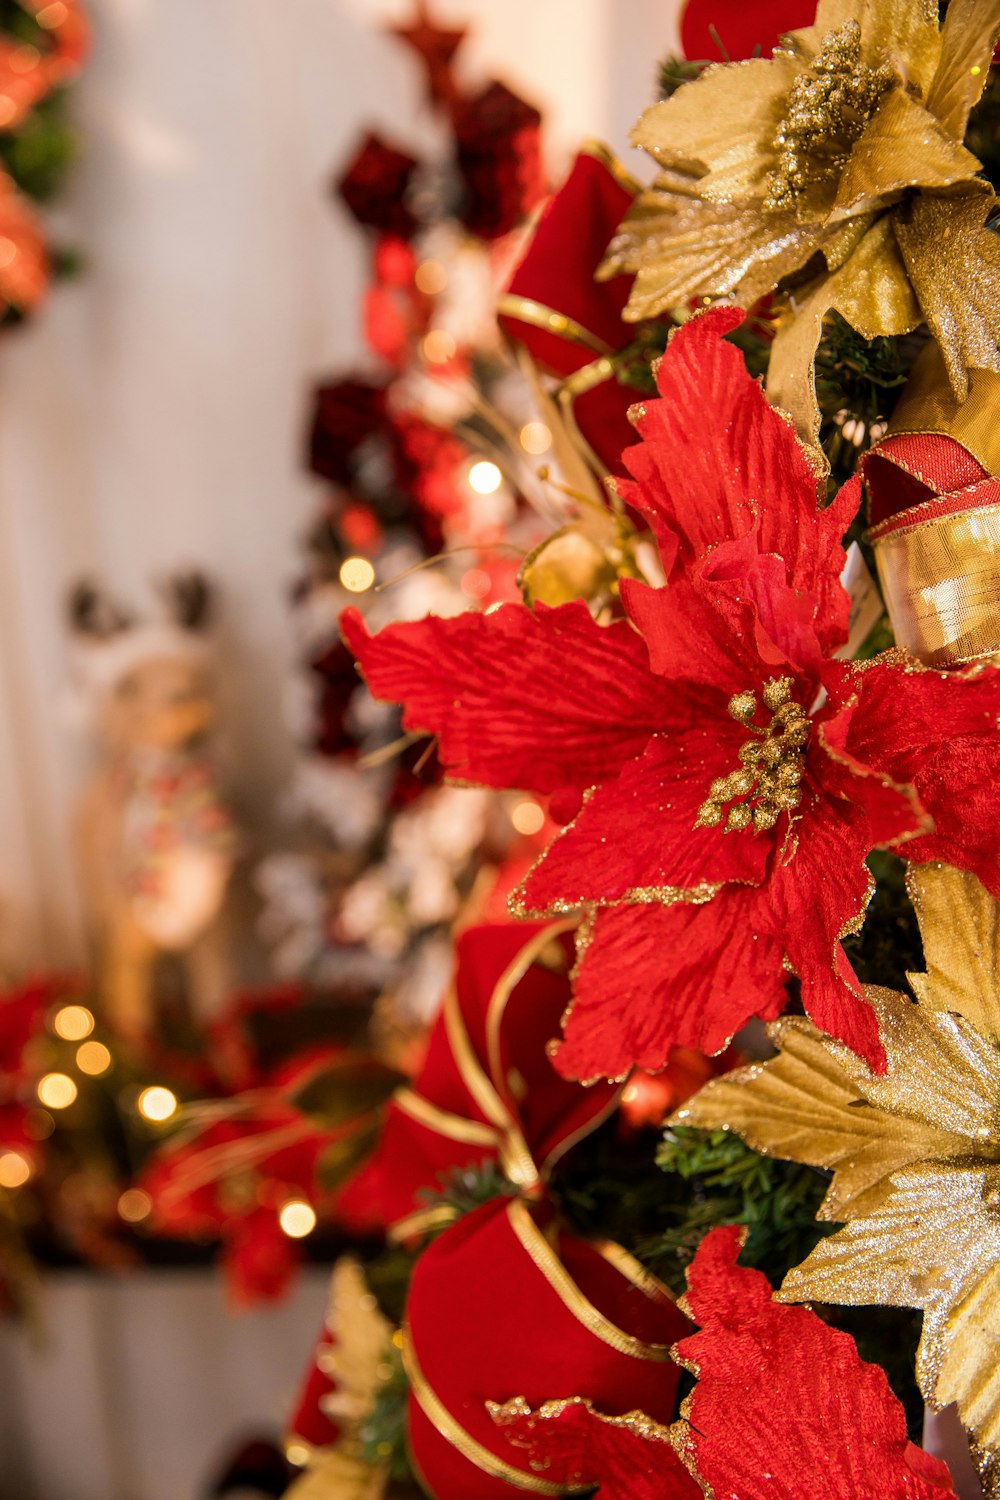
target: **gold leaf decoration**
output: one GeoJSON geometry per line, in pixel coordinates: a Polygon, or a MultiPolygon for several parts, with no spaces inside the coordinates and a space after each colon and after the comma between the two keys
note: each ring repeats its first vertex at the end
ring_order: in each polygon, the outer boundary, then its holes
{"type": "Polygon", "coordinates": [[[811,370],[823,315],[836,306],[864,337],[901,333],[925,320],[940,345],[956,396],[964,394],[969,367],[1000,371],[1000,253],[982,223],[996,199],[962,140],[969,111],[982,92],[1000,22],[1000,0],[953,0],[941,27],[933,0],[823,0],[813,26],[790,34],[771,59],[715,65],[642,114],[632,138],[654,158],[660,173],[634,203],[611,246],[601,275],[634,273],[636,281],[626,316],[639,320],[695,298],[733,296],[746,306],[775,290],[786,325],[804,315],[811,327],[802,337],[788,337],[769,395],[790,411],[805,436],[815,441],[818,426],[811,370]],[[855,307],[839,274],[851,264],[843,249],[843,223],[860,216],[866,244],[863,277],[860,263],[850,272],[855,288],[878,288],[855,307]]]}
{"type": "Polygon", "coordinates": [[[709,1083],[675,1117],[678,1124],[730,1129],[763,1153],[830,1169],[834,1175],[818,1217],[846,1222],[787,1276],[780,1293],[781,1300],[912,1306],[925,1312],[916,1374],[925,1398],[936,1408],[955,1402],[990,1471],[1000,1445],[1000,908],[972,876],[936,865],[911,871],[908,884],[923,934],[927,971],[910,976],[919,1004],[893,992],[865,987],[878,1016],[889,1067],[883,1076],[872,1075],[862,1061],[801,1018],[787,1018],[769,1029],[778,1056],[709,1083]]]}
{"type": "Polygon", "coordinates": [[[370,1414],[378,1391],[391,1373],[390,1355],[393,1330],[368,1287],[360,1264],[353,1256],[344,1256],[335,1265],[331,1277],[327,1322],[334,1336],[323,1356],[323,1370],[333,1383],[333,1388],[321,1401],[322,1410],[340,1427],[340,1437],[334,1446],[321,1450],[289,1491],[289,1500],[389,1500],[389,1474],[386,1465],[375,1466],[363,1460],[358,1435],[360,1426],[370,1414]]]}

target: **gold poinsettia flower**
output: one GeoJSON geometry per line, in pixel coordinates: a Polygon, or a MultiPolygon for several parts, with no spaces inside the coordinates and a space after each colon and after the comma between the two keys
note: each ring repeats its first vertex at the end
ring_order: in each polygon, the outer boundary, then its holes
{"type": "Polygon", "coordinates": [[[1000,1446],[1000,907],[971,875],[940,866],[926,866],[909,872],[908,883],[922,932],[927,972],[908,976],[920,1003],[891,991],[865,987],[878,1015],[889,1066],[884,1076],[874,1076],[859,1058],[800,1018],[785,1018],[768,1030],[779,1055],[711,1082],[674,1117],[676,1122],[708,1129],[729,1128],[762,1153],[833,1170],[833,1178],[817,1217],[845,1223],[786,1277],[779,1295],[782,1300],[915,1307],[925,1312],[916,1375],[925,1399],[937,1408],[954,1402],[982,1454],[996,1456],[1000,1446]]]}
{"type": "Polygon", "coordinates": [[[925,321],[941,347],[954,393],[964,400],[969,368],[1000,370],[1000,239],[984,227],[998,201],[963,142],[969,113],[984,88],[1000,23],[1000,0],[952,0],[940,26],[937,0],[820,0],[814,26],[788,34],[772,58],[715,65],[642,114],[632,140],[652,155],[661,172],[630,210],[599,274],[635,273],[636,278],[626,317],[639,320],[695,298],[733,297],[746,306],[779,287],[779,326],[771,357],[767,392],[813,438],[820,422],[811,372],[825,314],[834,308],[865,338],[906,333],[925,321]]]}

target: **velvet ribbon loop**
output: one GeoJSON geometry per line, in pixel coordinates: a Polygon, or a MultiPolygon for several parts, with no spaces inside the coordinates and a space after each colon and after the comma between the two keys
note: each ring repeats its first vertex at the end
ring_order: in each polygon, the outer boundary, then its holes
{"type": "Polygon", "coordinates": [[[633,342],[637,330],[621,318],[633,281],[626,275],[598,284],[594,278],[610,239],[639,189],[606,149],[594,142],[579,154],[566,182],[547,207],[524,256],[499,304],[500,325],[514,344],[524,348],[538,367],[560,379],[555,395],[567,423],[599,473],[620,470],[620,452],[636,439],[626,414],[640,393],[618,383],[612,356],[633,342]]]}
{"type": "Polygon", "coordinates": [[[485,1402],[523,1396],[535,1405],[558,1391],[584,1395],[605,1411],[623,1414],[636,1406],[664,1421],[672,1415],[677,1374],[667,1351],[687,1327],[668,1292],[619,1246],[585,1240],[565,1228],[545,1193],[555,1163],[615,1108],[620,1091],[606,1082],[586,1089],[557,1075],[545,1050],[571,995],[572,922],[500,924],[469,929],[459,938],[457,975],[430,1040],[426,1063],[417,1081],[394,1096],[377,1154],[345,1193],[342,1205],[354,1224],[387,1224],[400,1239],[448,1222],[447,1204],[428,1209],[425,1198],[447,1172],[495,1161],[508,1188],[446,1228],[420,1254],[411,1279],[404,1332],[404,1357],[410,1381],[409,1436],[413,1461],[430,1495],[488,1500],[515,1488],[552,1496],[566,1491],[531,1470],[490,1418],[485,1402]]]}

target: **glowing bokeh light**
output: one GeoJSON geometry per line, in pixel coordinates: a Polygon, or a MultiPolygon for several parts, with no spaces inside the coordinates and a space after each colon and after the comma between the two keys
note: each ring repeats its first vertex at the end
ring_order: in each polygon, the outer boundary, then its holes
{"type": "Polygon", "coordinates": [[[32,1169],[30,1163],[20,1152],[10,1150],[0,1154],[0,1188],[15,1189],[25,1184],[30,1178],[32,1169]]]}
{"type": "Polygon", "coordinates": [[[422,341],[421,348],[425,359],[432,364],[443,364],[453,359],[457,351],[457,345],[453,336],[444,330],[440,329],[432,329],[427,333],[422,341]]]}
{"type": "Polygon", "coordinates": [[[552,434],[547,425],[539,421],[531,421],[522,427],[519,436],[519,440],[522,447],[527,453],[536,456],[546,453],[552,447],[552,434]]]}
{"type": "Polygon", "coordinates": [[[420,292],[428,296],[436,296],[443,291],[448,281],[448,273],[446,267],[439,261],[429,258],[418,265],[414,274],[414,281],[417,288],[420,292]]]}
{"type": "Polygon", "coordinates": [[[468,475],[468,482],[474,492],[481,495],[488,495],[493,494],[500,488],[503,476],[498,466],[493,462],[486,460],[479,460],[471,465],[468,475]]]}
{"type": "Polygon", "coordinates": [[[289,1237],[297,1239],[307,1237],[316,1226],[317,1218],[312,1206],[303,1200],[293,1199],[285,1203],[279,1214],[280,1229],[289,1237]]]}
{"type": "Polygon", "coordinates": [[[353,556],[344,560],[338,572],[341,585],[350,592],[361,593],[372,587],[376,578],[375,568],[369,560],[363,557],[353,556]]]}
{"type": "Polygon", "coordinates": [[[112,1054],[106,1045],[97,1041],[91,1040],[83,1043],[78,1049],[76,1055],[76,1063],[81,1072],[90,1076],[99,1076],[108,1071],[112,1063],[112,1054]]]}
{"type": "Polygon", "coordinates": [[[128,1188],[118,1198],[117,1208],[120,1218],[128,1223],[138,1223],[148,1217],[152,1209],[152,1200],[149,1194],[142,1189],[134,1188],[128,1188]]]}
{"type": "Polygon", "coordinates": [[[53,1020],[53,1028],[59,1037],[68,1041],[81,1041],[90,1035],[94,1028],[94,1016],[85,1006],[73,1004],[62,1007],[56,1014],[53,1020]]]}
{"type": "Polygon", "coordinates": [[[50,1109],[64,1109],[73,1104],[78,1095],[77,1085],[71,1077],[61,1072],[44,1074],[37,1084],[37,1094],[41,1103],[50,1109]]]}
{"type": "Polygon", "coordinates": [[[137,1105],[140,1114],[146,1119],[155,1123],[161,1123],[171,1118],[178,1108],[178,1100],[172,1091],[164,1086],[152,1085],[143,1089],[138,1096],[137,1105]]]}
{"type": "Polygon", "coordinates": [[[511,821],[516,831],[520,834],[530,836],[539,832],[545,824],[545,813],[538,803],[530,800],[525,800],[515,805],[511,813],[511,821]]]}

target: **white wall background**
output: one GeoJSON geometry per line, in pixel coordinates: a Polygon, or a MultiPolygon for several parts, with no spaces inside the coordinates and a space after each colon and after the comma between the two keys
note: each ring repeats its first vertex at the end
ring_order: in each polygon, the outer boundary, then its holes
{"type": "MultiPolygon", "coordinates": [[[[149,577],[190,561],[213,572],[223,588],[227,683],[235,747],[235,788],[264,841],[289,767],[291,746],[281,719],[282,692],[293,653],[285,601],[299,537],[317,493],[297,467],[306,397],[312,378],[351,359],[358,349],[358,299],[365,259],[362,236],[327,196],[327,181],[366,124],[419,143],[434,139],[416,61],[377,27],[410,12],[405,0],[92,0],[97,49],[76,96],[85,152],[58,220],[65,239],[85,251],[89,265],[81,281],[59,287],[36,324],[0,341],[0,965],[13,970],[79,960],[82,940],[67,830],[87,751],[60,711],[68,664],[62,614],[66,586],[82,572],[98,573],[120,595],[139,600],[149,577]]],[[[655,62],[673,44],[675,0],[437,0],[436,15],[472,26],[464,62],[471,75],[498,74],[548,111],[550,162],[558,173],[582,138],[599,134],[624,151],[628,126],[652,94],[655,62]]]]}

